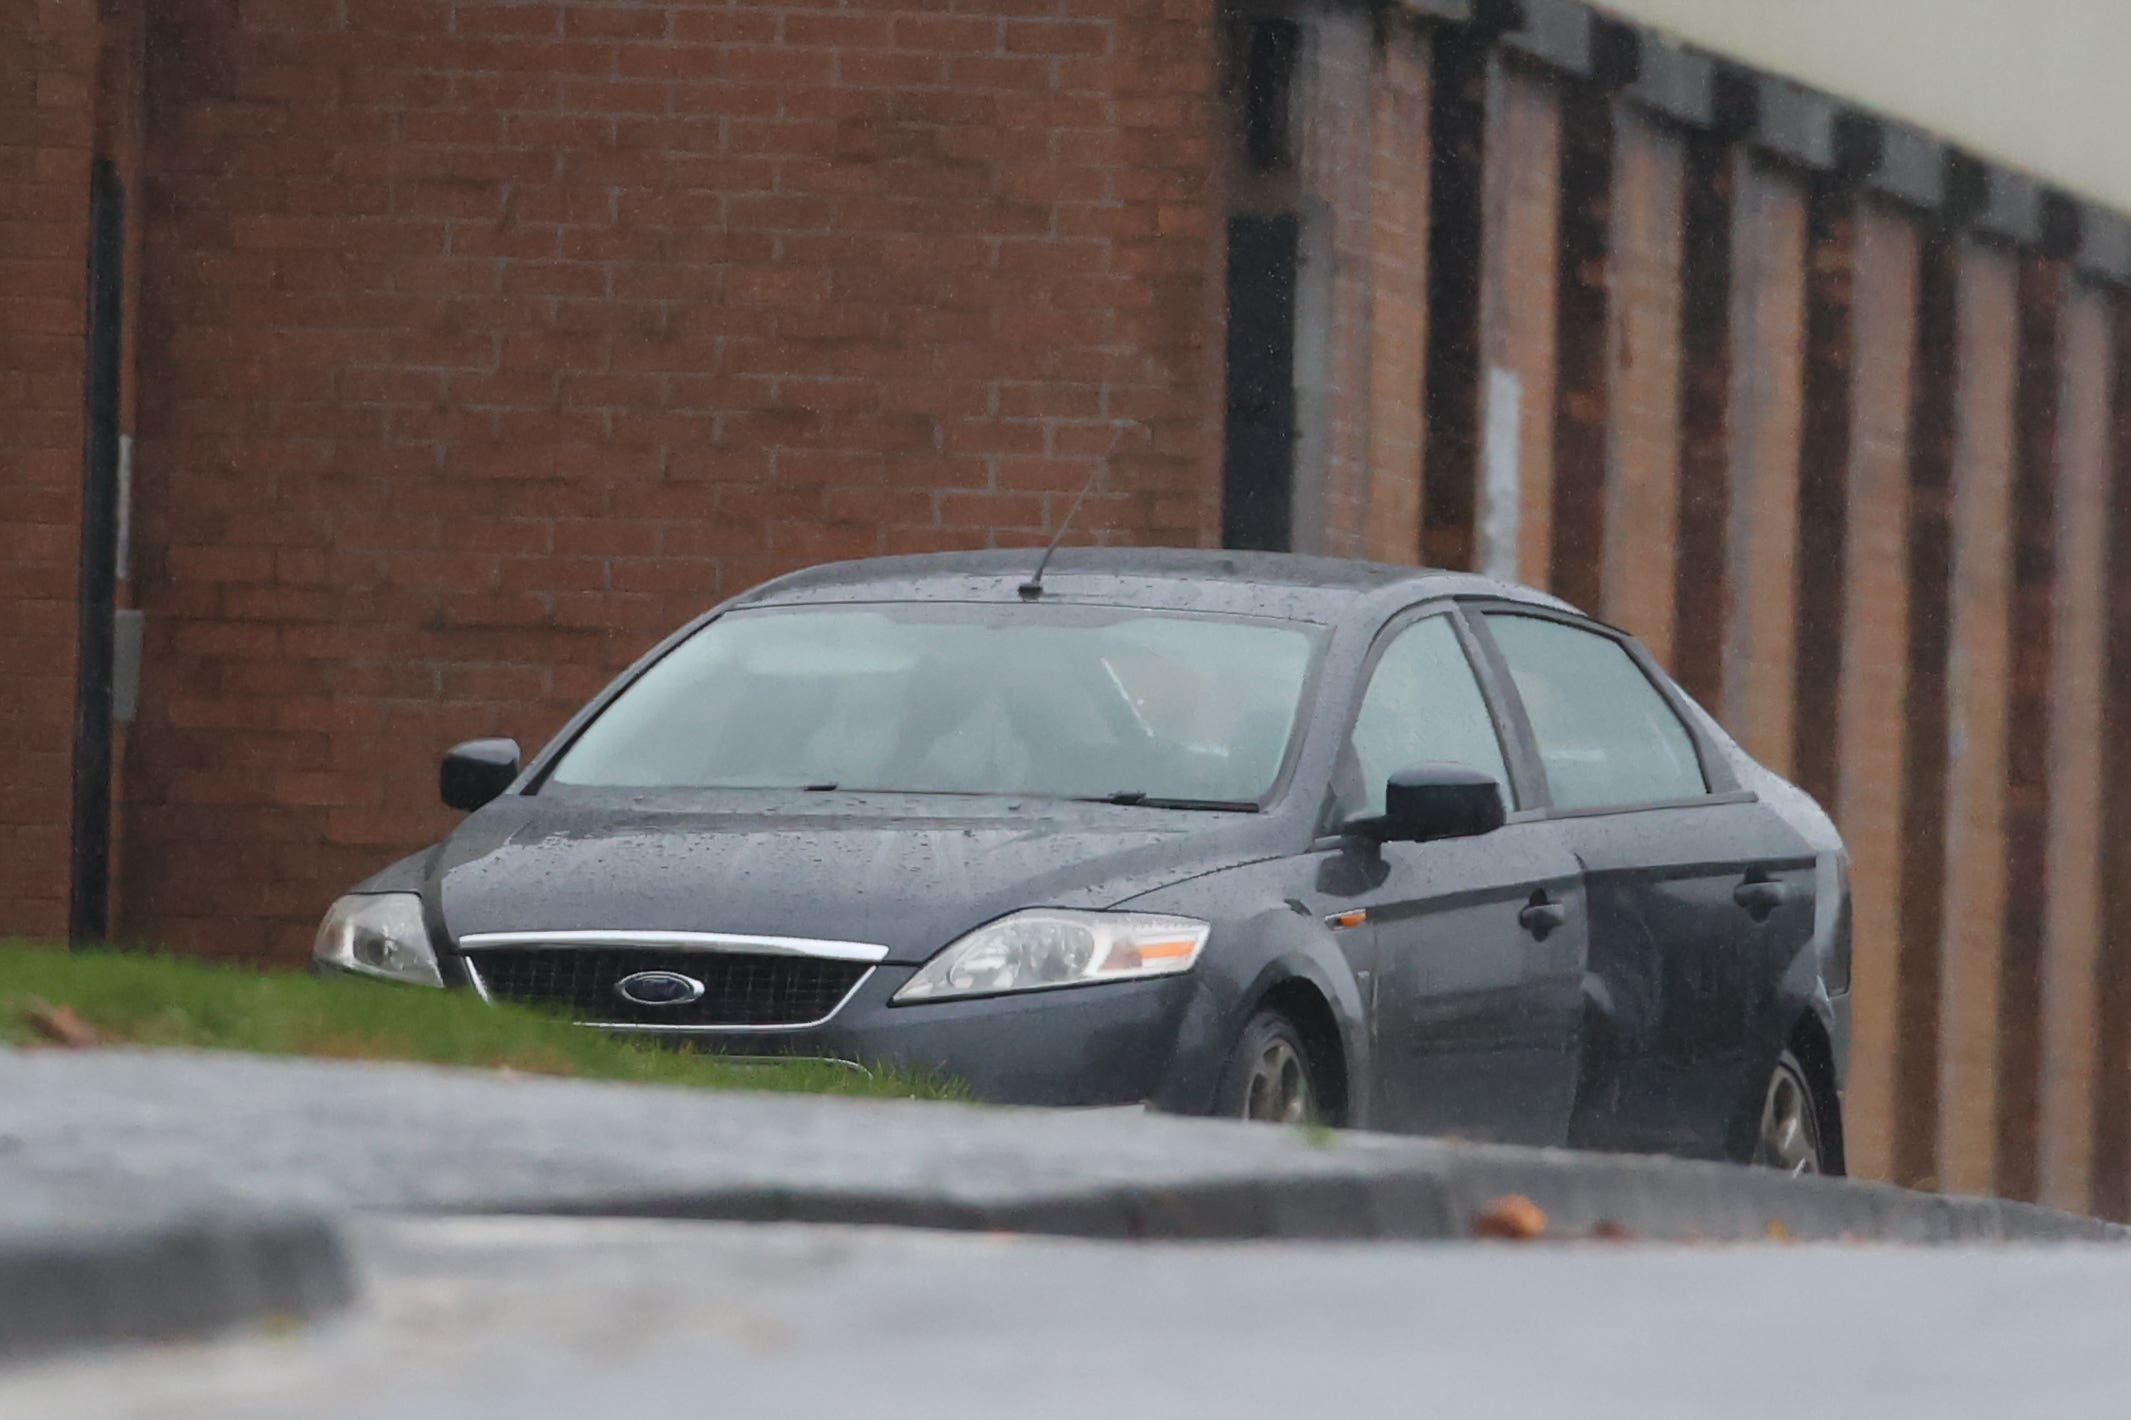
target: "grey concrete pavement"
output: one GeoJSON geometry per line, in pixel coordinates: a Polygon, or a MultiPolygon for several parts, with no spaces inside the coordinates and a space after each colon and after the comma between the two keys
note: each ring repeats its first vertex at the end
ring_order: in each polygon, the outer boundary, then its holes
{"type": "Polygon", "coordinates": [[[821,1227],[500,1218],[361,1222],[353,1233],[370,1298],[344,1319],[301,1333],[69,1360],[0,1374],[0,1414],[92,1420],[446,1420],[765,1414],[939,1420],[1394,1415],[1755,1420],[1804,1414],[1949,1420],[2118,1415],[2131,1388],[2131,1270],[2111,1248],[1642,1247],[1379,1244],[1135,1244],[821,1227]]]}
{"type": "Polygon", "coordinates": [[[273,1317],[311,1320],[347,1303],[355,1286],[339,1230],[322,1219],[270,1214],[165,1210],[148,1198],[90,1194],[62,1207],[59,1200],[17,1200],[0,1188],[0,1363],[92,1342],[152,1341],[208,1335],[273,1317]]]}
{"type": "Polygon", "coordinates": [[[171,1052],[0,1052],[0,1197],[13,1203],[73,1199],[85,1189],[119,1190],[166,1205],[339,1213],[373,1210],[560,1213],[895,1224],[1127,1237],[1462,1237],[1494,1197],[1523,1192],[1571,1236],[1611,1222],[1647,1238],[1762,1238],[1774,1223],[1794,1238],[1928,1239],[2118,1236],[2099,1223],[1991,1200],[1951,1199],[1718,1166],[1348,1134],[1322,1135],[1205,1120],[657,1089],[416,1067],[171,1052]]]}

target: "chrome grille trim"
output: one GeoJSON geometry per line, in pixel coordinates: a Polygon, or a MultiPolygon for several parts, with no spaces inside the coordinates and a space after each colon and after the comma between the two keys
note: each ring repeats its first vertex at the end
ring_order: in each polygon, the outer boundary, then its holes
{"type": "Polygon", "coordinates": [[[459,950],[473,952],[486,948],[515,946],[660,947],[681,951],[723,952],[762,955],[797,955],[878,964],[888,956],[887,946],[846,941],[685,931],[621,931],[569,930],[471,933],[458,939],[459,950]]]}
{"type": "Polygon", "coordinates": [[[832,1021],[864,987],[889,952],[883,945],[832,940],[699,932],[619,930],[473,932],[458,939],[461,959],[475,994],[486,1003],[495,1000],[478,965],[478,953],[485,949],[521,947],[579,948],[662,948],[666,950],[760,956],[797,956],[866,964],[866,968],[827,1012],[812,1020],[795,1022],[728,1024],[672,1024],[578,1020],[576,1024],[613,1032],[652,1035],[768,1034],[815,1029],[832,1021]]]}

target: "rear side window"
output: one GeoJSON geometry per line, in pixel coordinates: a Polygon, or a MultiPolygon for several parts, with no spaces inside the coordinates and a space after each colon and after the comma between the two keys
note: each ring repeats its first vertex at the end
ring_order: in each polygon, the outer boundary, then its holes
{"type": "Polygon", "coordinates": [[[1706,794],[1707,786],[1691,736],[1679,718],[1624,647],[1614,639],[1553,620],[1497,612],[1485,620],[1505,660],[1529,721],[1555,807],[1584,808],[1678,800],[1706,794]]]}

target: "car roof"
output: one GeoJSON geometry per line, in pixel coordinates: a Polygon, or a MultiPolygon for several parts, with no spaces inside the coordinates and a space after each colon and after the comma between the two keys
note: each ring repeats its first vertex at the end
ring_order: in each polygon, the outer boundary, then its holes
{"type": "MultiPolygon", "coordinates": [[[[1496,597],[1572,612],[1576,609],[1539,591],[1469,573],[1300,554],[1188,548],[1064,547],[1053,555],[1042,577],[1042,601],[1247,614],[1332,623],[1360,610],[1364,601],[1381,603],[1380,611],[1435,596],[1496,597]]],[[[1043,553],[1038,547],[862,559],[816,566],[769,582],[735,599],[734,607],[866,601],[1015,601],[1043,553]]]]}

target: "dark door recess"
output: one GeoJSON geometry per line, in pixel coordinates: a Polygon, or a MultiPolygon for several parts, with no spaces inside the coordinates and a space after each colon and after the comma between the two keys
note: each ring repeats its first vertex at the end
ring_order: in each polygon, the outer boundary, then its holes
{"type": "Polygon", "coordinates": [[[108,931],[112,757],[114,619],[117,565],[119,406],[122,307],[123,193],[113,165],[100,157],[92,169],[84,377],[85,427],[78,603],[79,611],[77,689],[74,734],[69,936],[76,943],[103,939],[108,931]]]}
{"type": "Polygon", "coordinates": [[[1235,216],[1229,221],[1226,433],[1224,462],[1223,545],[1235,549],[1286,551],[1291,547],[1292,495],[1296,431],[1294,364],[1299,221],[1293,213],[1270,216],[1235,216]]]}

